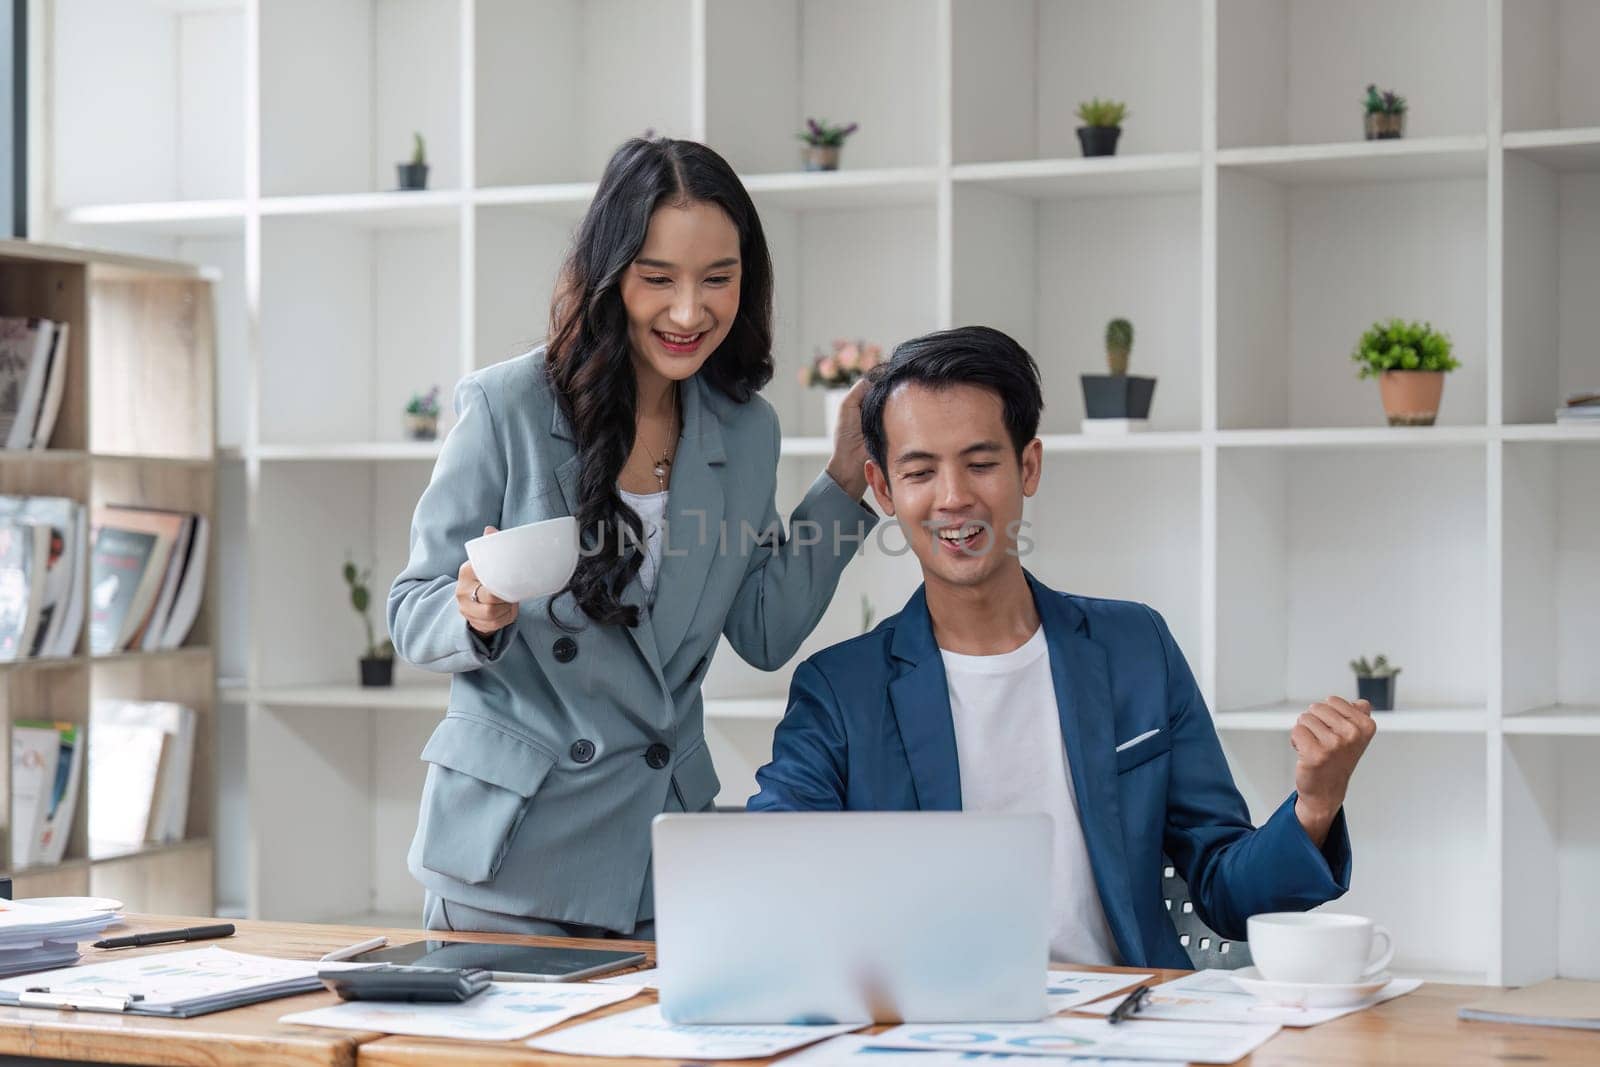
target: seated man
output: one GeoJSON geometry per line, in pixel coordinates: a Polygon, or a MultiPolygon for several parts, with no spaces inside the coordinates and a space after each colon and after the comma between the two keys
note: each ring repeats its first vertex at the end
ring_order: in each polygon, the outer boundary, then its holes
{"type": "Polygon", "coordinates": [[[1376,730],[1368,704],[1333,698],[1311,706],[1292,729],[1296,790],[1258,830],[1234,784],[1196,681],[1161,616],[1143,604],[1057,593],[1023,569],[1017,548],[1025,499],[1035,493],[1041,476],[1042,443],[1035,437],[1042,404],[1038,368],[1020,345],[996,330],[974,326],[924,336],[902,344],[868,390],[862,408],[868,478],[881,510],[896,517],[922,568],[924,583],[903,609],[870,632],[819,652],[797,667],[770,763],[759,771],[750,810],[960,810],[1049,813],[1055,819],[1051,957],[1078,963],[1182,968],[1190,966],[1162,900],[1162,853],[1180,869],[1201,917],[1224,938],[1242,939],[1251,914],[1312,908],[1345,892],[1352,859],[1342,806],[1351,773],[1376,730]]]}

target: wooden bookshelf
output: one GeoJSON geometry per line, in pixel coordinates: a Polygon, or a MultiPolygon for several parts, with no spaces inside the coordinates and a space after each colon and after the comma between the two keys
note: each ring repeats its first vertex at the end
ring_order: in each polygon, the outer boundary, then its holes
{"type": "MultiPolygon", "coordinates": [[[[44,316],[69,323],[68,375],[62,409],[47,450],[0,452],[0,494],[67,496],[89,507],[104,503],[183,509],[216,520],[214,273],[189,264],[15,241],[0,241],[0,315],[44,316]]],[[[104,698],[175,700],[196,709],[196,745],[186,841],[100,855],[88,847],[89,806],[118,800],[93,795],[85,772],[64,860],[10,871],[16,896],[99,895],[117,897],[132,910],[205,915],[213,908],[212,795],[216,673],[213,635],[216,570],[209,570],[200,613],[182,649],[97,656],[88,653],[88,589],[79,592],[85,599],[85,624],[72,657],[18,661],[0,667],[0,719],[9,727],[22,718],[82,723],[86,745],[90,704],[104,698]]],[[[0,865],[10,858],[10,760],[0,761],[0,865]]]]}

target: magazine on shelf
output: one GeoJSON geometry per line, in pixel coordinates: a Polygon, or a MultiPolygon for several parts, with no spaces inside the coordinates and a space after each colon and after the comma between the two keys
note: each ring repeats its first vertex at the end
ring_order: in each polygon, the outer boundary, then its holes
{"type": "Polygon", "coordinates": [[[71,592],[68,599],[62,625],[50,654],[59,657],[71,657],[76,653],[80,637],[83,631],[89,574],[88,523],[88,510],[84,505],[74,503],[74,534],[69,555],[72,568],[71,592]]]}
{"type": "Polygon", "coordinates": [[[68,323],[53,323],[54,331],[50,352],[48,376],[32,436],[31,449],[42,450],[47,449],[59,415],[65,390],[68,343],[68,323]]]}
{"type": "Polygon", "coordinates": [[[192,628],[197,617],[205,586],[210,538],[210,522],[205,515],[193,515],[194,521],[184,563],[183,575],[158,647],[169,649],[181,646],[192,628]]]}
{"type": "Polygon", "coordinates": [[[184,511],[109,505],[95,510],[95,548],[93,553],[91,647],[99,655],[128,649],[155,650],[180,646],[197,617],[204,586],[210,527],[204,516],[184,511]]]}
{"type": "MultiPolygon", "coordinates": [[[[82,507],[70,499],[58,497],[31,497],[22,499],[19,515],[23,521],[49,530],[47,563],[39,624],[29,651],[31,657],[62,655],[58,650],[64,642],[74,597],[77,593],[77,558],[82,552],[79,536],[79,513],[82,507]]],[[[71,643],[76,644],[76,634],[71,634],[71,643]]]]}
{"type": "Polygon", "coordinates": [[[115,807],[92,803],[90,813],[90,840],[98,847],[116,848],[135,847],[145,842],[169,843],[183,840],[187,827],[188,802],[195,746],[196,716],[192,708],[171,702],[101,700],[94,703],[91,715],[91,747],[89,767],[91,797],[117,797],[115,807]]]}
{"type": "Polygon", "coordinates": [[[44,827],[56,778],[56,768],[60,753],[60,735],[54,723],[24,722],[13,723],[11,731],[11,865],[17,869],[39,862],[38,841],[44,827]]]}
{"type": "Polygon", "coordinates": [[[78,724],[70,722],[25,722],[17,725],[54,729],[58,739],[57,755],[50,787],[44,803],[44,809],[33,851],[33,862],[55,865],[63,860],[70,837],[78,799],[85,755],[81,729],[78,724]]]}
{"type": "Polygon", "coordinates": [[[35,425],[45,396],[51,353],[56,337],[55,323],[41,318],[0,317],[0,444],[9,449],[26,449],[32,447],[35,425]]]}
{"type": "Polygon", "coordinates": [[[138,647],[144,650],[160,649],[185,570],[188,547],[192,544],[196,516],[184,513],[176,516],[179,521],[178,531],[169,557],[159,593],[149,618],[137,640],[138,647]]]}
{"type": "Polygon", "coordinates": [[[0,505],[0,543],[0,661],[11,661],[28,657],[34,646],[34,637],[39,627],[44,602],[51,537],[50,527],[35,525],[20,516],[16,498],[3,498],[0,505]]]}

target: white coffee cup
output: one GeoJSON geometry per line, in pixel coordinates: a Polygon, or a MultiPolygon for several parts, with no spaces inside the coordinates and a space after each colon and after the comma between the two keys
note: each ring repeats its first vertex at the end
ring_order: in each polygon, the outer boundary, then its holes
{"type": "Polygon", "coordinates": [[[500,531],[469,540],[464,547],[478,579],[489,592],[508,602],[520,602],[555,593],[564,587],[574,571],[579,557],[577,520],[571,516],[562,516],[500,531]]]}
{"type": "Polygon", "coordinates": [[[1394,942],[1388,930],[1366,918],[1350,914],[1281,912],[1252,915],[1247,922],[1248,945],[1257,969],[1268,981],[1297,983],[1352,984],[1376,976],[1385,970],[1394,956],[1394,942]],[[1382,951],[1374,957],[1373,939],[1382,938],[1382,951]]]}

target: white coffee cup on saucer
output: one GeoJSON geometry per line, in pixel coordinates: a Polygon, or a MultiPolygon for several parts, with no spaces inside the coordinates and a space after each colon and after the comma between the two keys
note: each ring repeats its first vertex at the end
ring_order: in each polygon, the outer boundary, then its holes
{"type": "Polygon", "coordinates": [[[490,593],[508,602],[521,602],[553,594],[564,588],[575,569],[579,556],[577,520],[571,516],[561,516],[502,530],[466,541],[465,549],[477,578],[490,593]]]}
{"type": "Polygon", "coordinates": [[[1247,922],[1248,945],[1256,967],[1264,978],[1274,982],[1333,984],[1349,984],[1376,977],[1387,968],[1394,955],[1394,942],[1389,930],[1367,918],[1350,914],[1279,912],[1251,916],[1247,922]],[[1374,940],[1381,939],[1381,951],[1374,955],[1374,940]]]}

